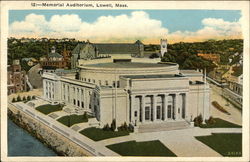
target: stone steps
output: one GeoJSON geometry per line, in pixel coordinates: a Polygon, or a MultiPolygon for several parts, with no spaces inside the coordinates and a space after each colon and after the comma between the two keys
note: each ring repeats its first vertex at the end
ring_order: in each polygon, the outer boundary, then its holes
{"type": "Polygon", "coordinates": [[[172,122],[156,123],[148,124],[144,124],[139,126],[138,131],[139,133],[152,132],[164,131],[175,130],[188,128],[190,127],[189,123],[188,123],[185,121],[178,121],[174,122],[170,121],[172,122]]]}

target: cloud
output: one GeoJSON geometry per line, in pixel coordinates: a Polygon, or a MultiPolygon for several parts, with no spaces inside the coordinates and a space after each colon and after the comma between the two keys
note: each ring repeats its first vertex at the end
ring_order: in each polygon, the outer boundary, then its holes
{"type": "Polygon", "coordinates": [[[181,31],[174,32],[169,34],[168,37],[171,39],[175,39],[187,42],[197,41],[201,41],[211,39],[231,39],[242,38],[242,33],[241,24],[240,20],[236,22],[233,22],[225,21],[222,19],[210,18],[206,18],[202,20],[202,22],[203,28],[194,32],[186,31],[183,32],[181,31]]]}
{"type": "Polygon", "coordinates": [[[44,15],[31,14],[27,15],[23,21],[16,21],[10,24],[10,36],[19,37],[44,37],[61,38],[66,37],[84,40],[88,39],[93,42],[132,42],[138,39],[146,43],[159,43],[160,38],[167,38],[170,42],[187,41],[200,41],[208,39],[217,39],[236,38],[241,37],[241,28],[240,21],[234,22],[224,21],[223,19],[207,18],[203,19],[202,22],[203,28],[194,32],[188,31],[178,31],[170,33],[167,28],[162,26],[162,22],[160,20],[152,19],[149,14],[143,11],[134,11],[129,15],[123,14],[116,16],[101,16],[91,23],[85,21],[75,14],[54,15],[48,20],[46,20],[44,15]]]}
{"type": "Polygon", "coordinates": [[[154,39],[158,41],[161,37],[166,37],[168,30],[162,26],[161,21],[153,19],[151,19],[147,13],[142,11],[136,11],[131,13],[131,15],[126,15],[124,14],[116,16],[102,16],[98,18],[95,22],[89,23],[83,20],[77,15],[73,14],[69,15],[55,15],[50,18],[50,20],[46,21],[44,15],[39,15],[33,14],[27,15],[24,21],[17,21],[13,22],[10,26],[10,32],[11,36],[21,37],[25,36],[26,37],[33,36],[37,33],[37,37],[45,37],[43,36],[60,38],[65,37],[71,37],[83,40],[89,39],[92,41],[98,42],[112,41],[114,40],[119,42],[128,41],[133,41],[137,39],[144,40],[152,40],[154,39]]]}

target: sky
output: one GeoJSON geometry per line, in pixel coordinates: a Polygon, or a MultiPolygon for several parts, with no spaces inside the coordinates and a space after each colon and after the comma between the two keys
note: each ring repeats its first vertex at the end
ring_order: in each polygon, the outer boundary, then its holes
{"type": "Polygon", "coordinates": [[[159,43],[159,40],[163,38],[168,39],[169,42],[188,42],[201,41],[211,39],[227,39],[242,38],[241,27],[241,12],[238,10],[9,10],[9,36],[18,37],[41,37],[62,38],[66,37],[71,38],[75,38],[81,40],[89,40],[92,42],[133,42],[139,39],[140,40],[145,43],[159,43]]]}

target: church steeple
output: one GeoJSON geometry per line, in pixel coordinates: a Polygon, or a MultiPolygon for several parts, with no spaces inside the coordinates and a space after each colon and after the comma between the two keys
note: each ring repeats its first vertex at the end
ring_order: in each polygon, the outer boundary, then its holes
{"type": "Polygon", "coordinates": [[[161,57],[163,57],[166,52],[167,54],[167,39],[161,39],[161,57]]]}

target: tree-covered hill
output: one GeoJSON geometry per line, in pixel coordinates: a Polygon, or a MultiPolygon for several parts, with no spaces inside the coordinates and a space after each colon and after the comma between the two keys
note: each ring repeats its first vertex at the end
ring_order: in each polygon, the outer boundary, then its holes
{"type": "MultiPolygon", "coordinates": [[[[212,40],[201,42],[185,43],[183,42],[171,44],[168,45],[168,51],[161,60],[166,61],[174,62],[178,63],[181,69],[198,69],[196,68],[202,69],[206,68],[208,72],[212,70],[215,66],[212,62],[197,56],[198,53],[208,53],[219,54],[221,60],[220,64],[229,64],[229,58],[234,54],[238,52],[240,54],[243,50],[243,39],[236,39],[232,40],[217,40],[219,41],[212,40]]],[[[9,38],[8,41],[8,64],[11,64],[13,59],[21,59],[27,57],[32,57],[38,60],[41,56],[45,56],[50,50],[52,46],[56,46],[56,52],[61,53],[66,45],[67,50],[72,51],[79,42],[77,41],[63,41],[59,42],[55,41],[50,41],[50,39],[47,41],[34,41],[22,42],[21,39],[9,38]]],[[[145,52],[153,52],[151,53],[159,52],[160,48],[160,45],[149,44],[144,47],[145,52]]],[[[234,57],[233,62],[237,61],[237,57],[234,57]]]]}
{"type": "Polygon", "coordinates": [[[210,71],[216,66],[210,61],[197,56],[198,53],[208,53],[219,54],[220,56],[220,64],[229,64],[229,57],[238,52],[238,53],[242,53],[243,51],[243,40],[241,39],[236,39],[232,40],[217,40],[219,41],[211,40],[203,42],[185,43],[182,42],[168,45],[168,51],[164,56],[162,61],[166,61],[175,62],[179,64],[181,69],[198,69],[196,68],[202,69],[206,68],[209,72],[210,71]]]}
{"type": "Polygon", "coordinates": [[[47,53],[51,51],[51,47],[54,46],[56,47],[56,52],[61,54],[64,48],[65,45],[66,47],[66,49],[71,51],[74,49],[78,42],[55,42],[57,41],[51,42],[38,42],[40,41],[32,42],[33,41],[27,42],[21,42],[21,40],[12,38],[13,39],[8,39],[8,64],[11,64],[13,59],[19,59],[32,57],[39,60],[40,57],[47,55],[47,53]]]}

